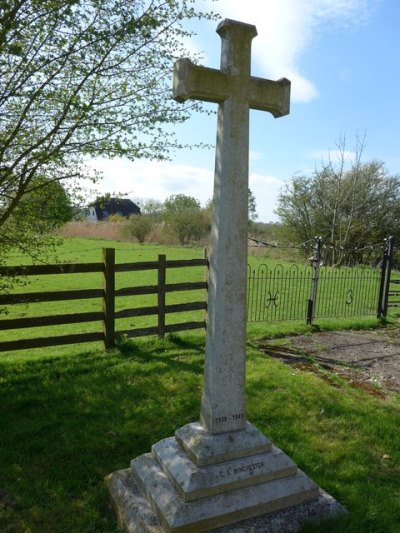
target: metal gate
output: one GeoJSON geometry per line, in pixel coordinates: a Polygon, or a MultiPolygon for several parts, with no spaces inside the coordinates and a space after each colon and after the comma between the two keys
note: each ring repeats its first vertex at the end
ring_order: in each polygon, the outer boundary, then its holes
{"type": "Polygon", "coordinates": [[[320,267],[317,279],[314,270],[311,266],[301,267],[294,265],[287,268],[281,265],[270,268],[265,264],[261,264],[255,270],[249,267],[248,284],[248,322],[295,320],[306,320],[309,324],[316,318],[322,318],[376,315],[381,278],[381,270],[377,268],[343,268],[320,267]]]}
{"type": "Polygon", "coordinates": [[[383,259],[379,267],[374,268],[366,266],[348,267],[335,267],[321,266],[320,259],[321,241],[318,237],[314,255],[310,260],[311,266],[294,265],[287,267],[279,264],[271,268],[264,263],[255,268],[248,267],[247,309],[249,322],[296,320],[305,320],[311,324],[315,318],[370,316],[386,317],[388,307],[400,306],[400,280],[392,280],[392,284],[397,283],[397,288],[389,290],[391,274],[391,259],[393,252],[393,238],[386,239],[383,259]]]}
{"type": "Polygon", "coordinates": [[[310,293],[310,287],[312,279],[312,268],[308,266],[304,267],[293,265],[288,268],[281,265],[277,265],[271,269],[265,264],[260,264],[256,270],[249,267],[248,278],[248,302],[247,309],[249,322],[277,321],[302,319],[306,319],[306,306],[310,293]]]}

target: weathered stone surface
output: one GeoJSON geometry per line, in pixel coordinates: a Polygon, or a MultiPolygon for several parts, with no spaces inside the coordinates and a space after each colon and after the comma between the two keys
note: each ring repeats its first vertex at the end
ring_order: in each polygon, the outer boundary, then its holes
{"type": "MultiPolygon", "coordinates": [[[[199,423],[189,424],[176,431],[175,437],[153,445],[153,454],[145,454],[133,460],[129,471],[119,471],[107,477],[106,482],[122,528],[131,533],[193,532],[210,530],[246,519],[270,513],[297,506],[317,505],[322,497],[318,487],[263,435],[247,421],[245,390],[246,314],[248,162],[249,144],[249,108],[270,111],[276,117],[289,113],[290,82],[284,79],[276,82],[251,77],[251,42],[256,33],[254,26],[225,19],[216,29],[222,40],[221,71],[196,66],[184,59],[175,65],[174,94],[178,101],[194,98],[219,103],[215,162],[214,203],[211,237],[204,386],[199,423]]],[[[267,517],[260,533],[270,531],[267,517]]],[[[299,514],[298,524],[302,523],[306,512],[299,514]]],[[[278,531],[291,531],[283,525],[278,531]]]]}
{"type": "Polygon", "coordinates": [[[197,467],[182,450],[174,438],[167,438],[152,446],[152,453],[181,497],[186,502],[239,488],[297,474],[297,467],[293,461],[279,449],[274,446],[270,452],[207,466],[197,467]]]}
{"type": "MultiPolygon", "coordinates": [[[[283,510],[266,514],[210,530],[210,533],[295,533],[299,532],[303,525],[308,522],[319,523],[324,520],[346,513],[342,505],[320,488],[318,498],[312,501],[292,506],[283,510]]],[[[117,512],[119,519],[119,526],[128,533],[165,533],[166,530],[162,527],[161,522],[152,509],[147,499],[143,496],[136,483],[130,469],[115,472],[106,478],[107,487],[111,495],[111,500],[117,512]]]]}
{"type": "Polygon", "coordinates": [[[149,502],[142,491],[138,487],[134,479],[130,469],[125,469],[116,471],[106,476],[105,482],[110,498],[111,504],[116,514],[119,527],[125,531],[132,533],[163,533],[160,520],[151,507],[149,502]]]}
{"type": "Polygon", "coordinates": [[[215,435],[208,432],[207,429],[197,422],[188,424],[182,427],[175,432],[175,437],[177,441],[194,463],[198,466],[202,466],[221,462],[253,455],[271,450],[271,441],[250,423],[246,421],[245,429],[238,431],[233,431],[215,435]]]}
{"type": "Polygon", "coordinates": [[[206,343],[205,374],[200,420],[210,433],[221,433],[245,429],[247,417],[245,393],[246,307],[248,196],[249,109],[253,108],[271,112],[276,117],[289,113],[290,85],[289,80],[272,81],[251,77],[251,42],[257,33],[255,26],[226,19],[218,27],[217,31],[221,38],[221,67],[219,71],[194,65],[185,59],[176,63],[174,71],[174,96],[179,102],[191,98],[219,103],[215,164],[213,217],[210,244],[210,257],[206,343]]]}
{"type": "Polygon", "coordinates": [[[145,493],[153,508],[157,510],[158,515],[165,530],[173,532],[203,531],[268,512],[272,512],[287,507],[312,500],[318,497],[318,486],[309,479],[303,472],[299,471],[296,475],[219,494],[189,502],[183,501],[152,454],[145,454],[132,461],[131,467],[134,478],[141,490],[145,493]]]}
{"type": "Polygon", "coordinates": [[[325,531],[324,527],[322,523],[327,520],[347,514],[346,509],[336,500],[320,488],[318,498],[312,501],[290,507],[280,511],[261,516],[223,527],[212,530],[212,533],[298,533],[307,522],[316,525],[320,524],[321,532],[325,531]]]}

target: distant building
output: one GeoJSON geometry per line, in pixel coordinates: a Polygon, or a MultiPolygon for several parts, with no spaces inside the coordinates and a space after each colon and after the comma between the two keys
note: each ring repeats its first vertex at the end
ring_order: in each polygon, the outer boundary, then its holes
{"type": "Polygon", "coordinates": [[[93,222],[105,220],[112,215],[119,215],[124,217],[128,217],[133,214],[140,215],[141,211],[139,207],[135,203],[128,199],[119,198],[115,198],[108,201],[101,205],[96,202],[88,206],[88,220],[93,222]]]}

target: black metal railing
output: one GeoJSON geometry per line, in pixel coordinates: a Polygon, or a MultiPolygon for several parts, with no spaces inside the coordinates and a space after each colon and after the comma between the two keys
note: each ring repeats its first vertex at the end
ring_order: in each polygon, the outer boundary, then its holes
{"type": "Polygon", "coordinates": [[[317,237],[313,256],[310,259],[310,266],[292,265],[288,267],[279,264],[273,267],[261,263],[257,268],[248,267],[247,308],[249,322],[296,320],[305,320],[311,324],[315,318],[370,316],[386,317],[388,307],[400,306],[400,290],[389,286],[395,283],[391,276],[393,249],[393,237],[385,238],[383,256],[377,267],[372,267],[359,265],[355,267],[344,266],[338,267],[323,266],[321,259],[322,238],[317,237]]]}

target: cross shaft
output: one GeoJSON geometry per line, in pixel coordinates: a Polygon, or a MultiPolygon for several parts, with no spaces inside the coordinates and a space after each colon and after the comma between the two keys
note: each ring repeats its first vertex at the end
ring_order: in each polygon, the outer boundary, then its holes
{"type": "Polygon", "coordinates": [[[257,32],[254,26],[226,19],[218,26],[217,31],[222,39],[221,60],[221,71],[194,65],[187,59],[177,61],[174,68],[174,98],[180,102],[190,98],[219,103],[215,163],[213,218],[211,233],[206,351],[204,385],[200,418],[203,426],[212,434],[244,429],[247,422],[245,388],[247,245],[248,204],[249,108],[271,112],[275,118],[289,113],[290,82],[284,78],[276,82],[253,77],[250,73],[251,53],[251,41],[257,32]]]}

